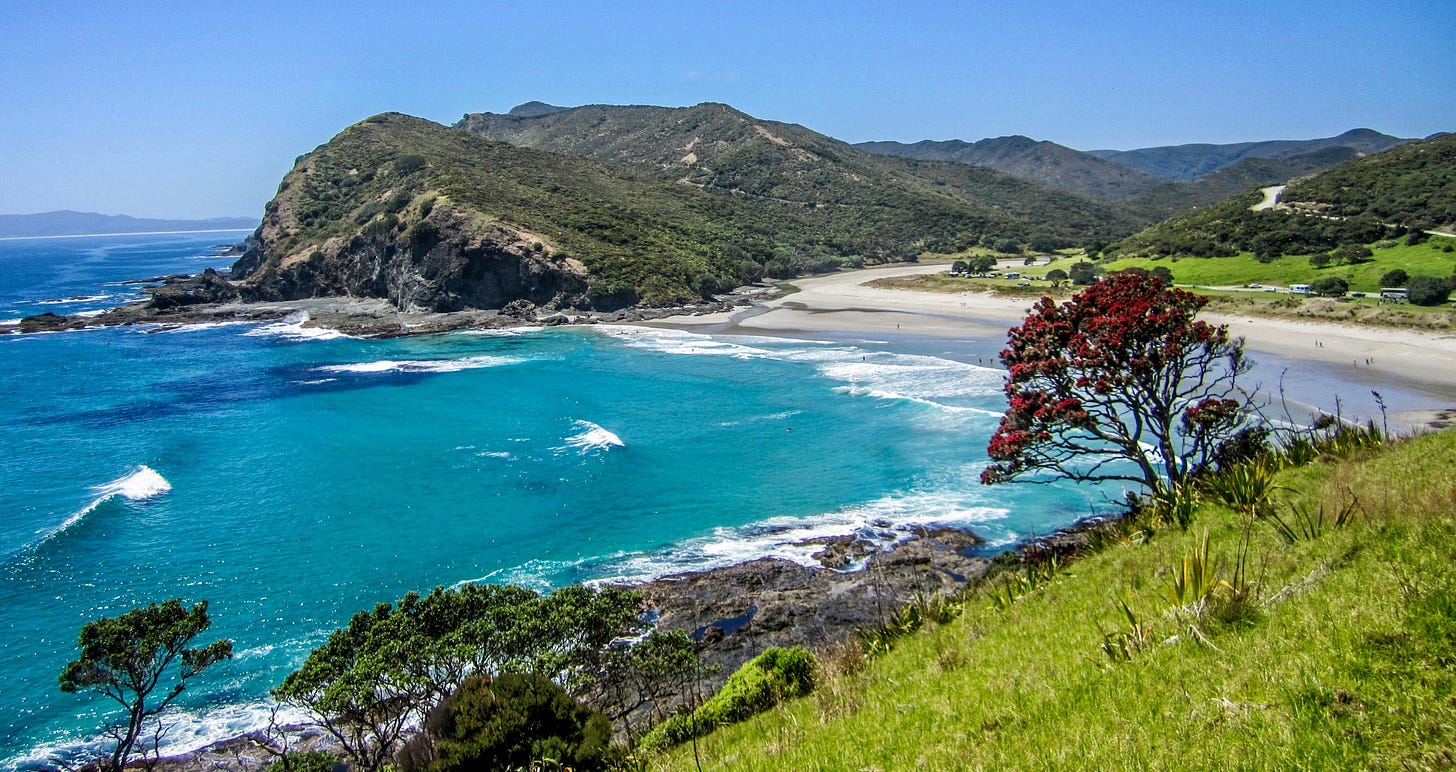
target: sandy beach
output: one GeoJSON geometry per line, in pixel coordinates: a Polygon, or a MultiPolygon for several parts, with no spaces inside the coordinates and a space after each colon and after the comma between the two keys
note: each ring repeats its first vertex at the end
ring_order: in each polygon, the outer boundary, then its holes
{"type": "MultiPolygon", "coordinates": [[[[1024,318],[1033,301],[978,292],[946,293],[870,287],[867,283],[880,278],[945,272],[944,264],[900,264],[796,280],[797,292],[757,303],[751,308],[709,315],[668,317],[651,323],[722,333],[788,335],[825,333],[904,334],[952,338],[1000,336],[1024,318]]],[[[1456,337],[1409,330],[1209,314],[1202,317],[1213,323],[1226,324],[1234,335],[1244,337],[1247,351],[1349,370],[1341,379],[1376,388],[1388,383],[1428,395],[1430,404],[1397,415],[1400,425],[1419,425],[1456,406],[1456,337]]]]}

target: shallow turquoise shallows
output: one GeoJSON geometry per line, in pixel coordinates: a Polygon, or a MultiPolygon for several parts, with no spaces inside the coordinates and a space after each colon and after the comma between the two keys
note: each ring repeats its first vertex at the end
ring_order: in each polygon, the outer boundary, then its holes
{"type": "MultiPolygon", "coordinates": [[[[237,655],[194,680],[181,702],[167,748],[181,750],[249,730],[266,718],[266,693],[352,613],[416,590],[469,581],[514,582],[541,589],[582,581],[647,577],[773,555],[809,562],[809,536],[854,533],[889,542],[917,523],[961,524],[977,529],[993,545],[1052,530],[1106,507],[1119,492],[1071,486],[979,486],[985,446],[1002,409],[1001,372],[990,366],[1003,339],[951,341],[904,337],[888,340],[743,338],[629,327],[464,332],[390,341],[359,340],[304,327],[294,318],[270,324],[114,329],[0,338],[0,686],[0,767],[30,767],[94,739],[109,706],[99,698],[60,693],[56,675],[76,653],[76,634],[86,621],[170,597],[209,601],[213,635],[234,638],[237,655]]],[[[128,280],[227,266],[209,247],[241,233],[0,241],[0,320],[42,312],[83,313],[140,297],[128,280]]]]}

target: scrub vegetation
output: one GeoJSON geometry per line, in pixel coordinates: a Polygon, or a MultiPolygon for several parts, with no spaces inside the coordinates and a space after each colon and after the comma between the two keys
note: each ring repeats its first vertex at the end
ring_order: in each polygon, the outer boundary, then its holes
{"type": "Polygon", "coordinates": [[[1163,768],[1220,769],[1448,768],[1456,759],[1453,653],[1456,636],[1456,433],[1445,432],[1387,444],[1373,427],[1332,427],[1321,433],[1289,437],[1281,449],[1230,466],[1201,485],[1184,528],[1158,506],[1098,527],[1077,560],[1061,563],[1035,551],[1000,575],[985,580],[953,602],[960,610],[907,631],[879,656],[843,655],[810,695],[698,740],[696,762],[685,748],[653,761],[656,769],[844,769],[1163,768]]]}

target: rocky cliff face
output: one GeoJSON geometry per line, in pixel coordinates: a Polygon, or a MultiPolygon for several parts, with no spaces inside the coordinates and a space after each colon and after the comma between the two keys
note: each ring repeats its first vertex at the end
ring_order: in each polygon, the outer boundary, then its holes
{"type": "Polygon", "coordinates": [[[232,271],[245,297],[254,300],[288,300],[309,297],[345,296],[387,299],[401,311],[455,311],[469,309],[498,309],[520,299],[545,308],[587,307],[587,269],[577,260],[547,248],[539,236],[499,223],[482,223],[479,217],[446,204],[435,204],[426,216],[409,222],[391,217],[273,260],[273,247],[279,240],[269,235],[286,227],[283,223],[265,221],[232,271]]]}
{"type": "Polygon", "coordinates": [[[338,296],[386,299],[401,311],[445,312],[472,309],[498,309],[518,300],[548,308],[586,307],[589,272],[583,264],[553,246],[551,239],[453,201],[440,190],[424,155],[402,154],[397,147],[381,157],[378,147],[358,141],[358,134],[379,134],[359,124],[321,148],[301,158],[267,206],[265,216],[231,273],[244,300],[269,301],[338,296]]]}

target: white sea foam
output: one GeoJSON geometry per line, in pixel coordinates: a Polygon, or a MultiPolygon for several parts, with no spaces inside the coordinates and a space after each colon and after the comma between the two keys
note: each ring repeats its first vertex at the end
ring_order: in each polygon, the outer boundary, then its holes
{"type": "MultiPolygon", "coordinates": [[[[154,328],[147,331],[155,333],[179,333],[196,332],[225,327],[256,324],[254,322],[233,320],[232,321],[204,322],[174,325],[168,325],[158,328],[154,328]]],[[[84,316],[95,313],[102,313],[98,312],[84,312],[78,315],[84,316]]]]}
{"type": "MultiPolygon", "coordinates": [[[[296,735],[298,728],[312,724],[312,716],[301,708],[282,706],[273,717],[275,703],[268,699],[249,703],[229,705],[197,711],[170,710],[165,714],[167,729],[159,748],[161,756],[175,756],[196,751],[215,743],[265,729],[273,722],[276,727],[296,727],[289,732],[296,735]]],[[[40,744],[20,754],[0,761],[0,768],[11,769],[54,768],[57,761],[75,761],[92,756],[99,750],[108,747],[109,738],[100,736],[88,738],[72,735],[40,744]]]]}
{"type": "Polygon", "coordinates": [[[396,372],[419,373],[445,373],[515,364],[521,362],[520,358],[485,355],[479,355],[457,359],[401,360],[383,360],[322,366],[314,369],[319,372],[365,374],[396,372]]]}
{"type": "MultiPolygon", "coordinates": [[[[953,486],[896,494],[822,515],[806,517],[779,516],[736,527],[716,527],[711,533],[657,550],[621,552],[609,556],[568,563],[557,561],[537,561],[497,571],[472,581],[508,581],[535,587],[548,587],[562,572],[570,569],[600,576],[590,584],[634,583],[685,572],[723,567],[769,556],[812,567],[822,566],[814,557],[825,545],[805,542],[850,536],[860,539],[873,552],[883,550],[912,537],[922,527],[970,527],[1004,519],[1010,510],[990,503],[978,489],[953,486]]],[[[846,566],[845,571],[862,570],[863,562],[846,566]]],[[[974,478],[971,467],[962,471],[974,478]]]]}
{"type": "Polygon", "coordinates": [[[786,347],[782,339],[742,336],[727,340],[679,330],[625,327],[613,333],[631,345],[667,354],[721,356],[803,362],[813,364],[824,377],[847,384],[844,393],[890,400],[910,400],[950,410],[968,410],[993,415],[997,413],[945,404],[942,400],[993,396],[1000,393],[1005,375],[999,369],[931,356],[873,351],[831,342],[795,341],[786,347]]]}
{"type": "Polygon", "coordinates": [[[261,325],[242,334],[246,336],[261,337],[276,337],[293,341],[319,341],[350,337],[336,330],[320,327],[305,327],[311,316],[305,311],[289,314],[283,320],[261,325]]]}
{"type": "Polygon", "coordinates": [[[583,420],[578,420],[573,423],[576,428],[582,430],[575,434],[563,438],[566,445],[556,449],[560,451],[574,449],[583,454],[598,450],[604,450],[614,447],[624,447],[623,441],[614,433],[592,422],[583,420]]]}
{"type": "Polygon", "coordinates": [[[108,294],[100,294],[102,295],[79,296],[70,298],[58,299],[52,299],[35,301],[35,305],[65,305],[81,303],[97,302],[113,298],[115,296],[108,294]]]}
{"type": "Polygon", "coordinates": [[[35,544],[42,543],[64,532],[78,523],[108,500],[115,497],[133,501],[144,501],[167,493],[172,487],[169,481],[149,466],[141,465],[125,475],[105,484],[91,487],[91,491],[96,495],[88,505],[69,516],[56,527],[38,532],[42,537],[35,544]]]}
{"type": "Polygon", "coordinates": [[[514,337],[542,331],[545,327],[535,326],[521,326],[519,327],[497,328],[476,328],[457,330],[451,334],[481,337],[514,337]]]}

